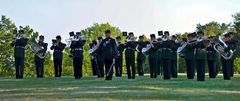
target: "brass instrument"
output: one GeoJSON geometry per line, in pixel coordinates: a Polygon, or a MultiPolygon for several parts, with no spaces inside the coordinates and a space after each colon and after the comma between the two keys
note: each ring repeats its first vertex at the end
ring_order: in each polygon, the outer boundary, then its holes
{"type": "Polygon", "coordinates": [[[82,32],[76,32],[76,33],[75,35],[73,31],[71,32],[69,32],[69,36],[71,37],[65,40],[67,44],[67,47],[70,47],[71,43],[75,41],[85,40],[84,36],[80,33],[82,32]]]}
{"type": "Polygon", "coordinates": [[[232,58],[233,56],[234,51],[233,50],[225,51],[225,48],[229,47],[228,46],[221,38],[220,36],[216,37],[219,38],[217,40],[219,41],[214,44],[214,48],[216,51],[218,53],[225,59],[227,60],[232,58]]]}
{"type": "Polygon", "coordinates": [[[44,48],[37,43],[37,41],[33,41],[35,42],[31,42],[29,45],[30,48],[39,58],[44,59],[46,56],[47,55],[43,52],[39,52],[44,49],[44,48]]]}
{"type": "Polygon", "coordinates": [[[153,47],[155,46],[153,45],[160,42],[156,42],[150,41],[147,45],[147,46],[142,49],[142,53],[146,53],[147,52],[153,47]]]}
{"type": "Polygon", "coordinates": [[[95,44],[91,49],[89,49],[88,53],[91,55],[93,55],[94,51],[95,53],[96,51],[99,47],[101,42],[97,42],[96,46],[95,44]]]}

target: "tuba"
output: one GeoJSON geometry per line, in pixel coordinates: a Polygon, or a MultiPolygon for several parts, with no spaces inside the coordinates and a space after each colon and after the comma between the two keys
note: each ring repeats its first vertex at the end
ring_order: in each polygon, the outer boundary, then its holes
{"type": "Polygon", "coordinates": [[[225,48],[229,47],[228,46],[221,38],[219,35],[217,40],[219,41],[214,44],[214,48],[218,54],[219,53],[224,59],[228,60],[232,58],[233,57],[233,53],[234,51],[233,50],[225,51],[225,48]]]}

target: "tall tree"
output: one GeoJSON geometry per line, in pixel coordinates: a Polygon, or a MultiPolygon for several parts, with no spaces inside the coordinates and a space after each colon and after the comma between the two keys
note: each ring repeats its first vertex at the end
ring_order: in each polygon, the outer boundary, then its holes
{"type": "MultiPolygon", "coordinates": [[[[233,22],[233,28],[235,28],[231,30],[236,33],[235,35],[236,39],[240,39],[240,11],[238,14],[237,12],[234,16],[233,14],[234,21],[233,22]]],[[[238,45],[236,52],[235,51],[236,57],[240,57],[240,49],[239,45],[240,47],[240,42],[236,43],[238,44],[237,47],[238,45]]]]}

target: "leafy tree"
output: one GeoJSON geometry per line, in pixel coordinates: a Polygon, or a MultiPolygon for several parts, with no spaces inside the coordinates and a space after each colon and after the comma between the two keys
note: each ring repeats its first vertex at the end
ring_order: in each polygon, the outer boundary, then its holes
{"type": "MultiPolygon", "coordinates": [[[[4,16],[1,17],[0,26],[0,65],[0,76],[11,76],[15,75],[14,62],[14,48],[10,46],[10,43],[14,40],[15,36],[13,33],[14,30],[17,29],[16,25],[8,18],[7,18],[4,16]]],[[[26,48],[25,55],[25,68],[24,72],[25,76],[31,76],[35,75],[34,55],[34,54],[31,49],[27,46],[26,48]]],[[[23,29],[26,35],[30,40],[36,40],[39,34],[38,32],[33,32],[35,31],[28,26],[24,26],[23,29]]],[[[52,58],[48,56],[47,59],[48,59],[52,58]]]]}

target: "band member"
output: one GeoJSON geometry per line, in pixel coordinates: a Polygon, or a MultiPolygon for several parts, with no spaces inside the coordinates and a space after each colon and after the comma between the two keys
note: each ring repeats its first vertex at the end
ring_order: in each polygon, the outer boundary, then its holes
{"type": "Polygon", "coordinates": [[[117,47],[118,55],[116,59],[115,72],[116,70],[115,75],[116,73],[116,77],[121,77],[122,75],[122,59],[123,61],[122,57],[123,59],[124,44],[121,43],[121,37],[119,36],[116,38],[117,42],[117,47]]]}
{"type": "MultiPolygon", "coordinates": [[[[104,76],[104,61],[103,50],[98,50],[96,53],[96,58],[95,58],[97,62],[96,61],[97,65],[97,67],[96,65],[97,69],[98,77],[101,78],[105,77],[104,76]]],[[[102,42],[103,38],[101,36],[99,37],[98,38],[97,46],[102,42]]]]}
{"type": "Polygon", "coordinates": [[[172,36],[171,37],[170,43],[171,41],[172,43],[172,49],[171,53],[172,51],[171,55],[172,53],[171,60],[171,69],[170,67],[171,71],[171,75],[173,78],[177,78],[178,74],[177,59],[177,50],[180,45],[179,43],[176,43],[176,36],[174,35],[172,36]]]}
{"type": "Polygon", "coordinates": [[[125,53],[126,66],[127,68],[128,79],[135,79],[135,70],[136,72],[135,67],[135,54],[136,42],[134,40],[134,34],[131,32],[130,32],[128,37],[130,38],[128,42],[126,42],[125,47],[126,48],[125,53]]]}
{"type": "Polygon", "coordinates": [[[164,32],[164,37],[162,41],[162,54],[163,70],[163,76],[164,80],[167,80],[171,78],[171,64],[172,48],[173,46],[171,41],[169,39],[169,32],[167,31],[164,32]]]}
{"type": "Polygon", "coordinates": [[[202,39],[202,37],[204,34],[204,33],[200,31],[199,33],[198,31],[199,38],[196,44],[196,52],[195,57],[196,61],[197,77],[197,81],[205,81],[205,65],[207,57],[207,53],[205,49],[206,49],[205,41],[206,40],[202,39]]]}
{"type": "Polygon", "coordinates": [[[145,56],[142,52],[142,50],[141,52],[142,48],[146,47],[146,43],[144,41],[144,36],[139,36],[139,42],[138,40],[137,51],[138,49],[137,53],[138,51],[137,58],[137,62],[138,72],[139,76],[144,76],[144,68],[145,56]]]}
{"type": "Polygon", "coordinates": [[[190,79],[194,79],[195,73],[194,57],[195,44],[194,44],[196,40],[194,40],[194,35],[195,34],[191,33],[187,35],[188,39],[188,43],[185,48],[184,51],[185,60],[187,72],[187,78],[190,79]]]}
{"type": "MultiPolygon", "coordinates": [[[[97,65],[98,65],[96,61],[97,59],[98,61],[96,54],[98,54],[97,52],[95,55],[94,53],[92,57],[91,58],[91,63],[93,76],[99,75],[98,74],[97,65]]],[[[97,45],[97,41],[95,40],[93,40],[89,45],[91,49],[95,47],[97,45]]],[[[99,55],[100,55],[100,54],[99,53],[99,55]]],[[[100,60],[100,59],[99,58],[99,60],[100,60]]]]}
{"type": "Polygon", "coordinates": [[[85,43],[85,39],[81,38],[81,32],[77,32],[75,36],[74,37],[75,40],[72,41],[70,46],[73,58],[73,59],[74,75],[75,79],[81,79],[82,77],[82,72],[83,56],[83,47],[85,43]]]}
{"type": "Polygon", "coordinates": [[[114,65],[115,59],[113,58],[116,58],[117,52],[116,42],[112,37],[111,39],[111,34],[110,30],[106,30],[105,33],[106,38],[102,41],[99,47],[103,52],[104,61],[106,76],[105,80],[112,80],[113,70],[112,66],[114,65]]]}
{"type": "MultiPolygon", "coordinates": [[[[162,62],[162,48],[159,48],[158,51],[158,57],[157,61],[158,59],[157,64],[157,75],[163,75],[163,71],[162,62]]],[[[162,42],[162,39],[160,38],[158,38],[158,42],[162,42]]]]}
{"type": "Polygon", "coordinates": [[[55,77],[61,77],[62,73],[62,66],[63,52],[61,52],[65,49],[66,45],[67,44],[62,43],[61,40],[61,36],[57,36],[56,39],[57,40],[53,40],[53,44],[50,49],[53,50],[54,50],[53,55],[54,67],[55,73],[55,77]]]}
{"type": "MultiPolygon", "coordinates": [[[[231,74],[231,59],[226,59],[222,57],[221,56],[222,66],[224,80],[230,80],[231,74]]],[[[228,33],[224,35],[224,42],[229,46],[223,51],[230,51],[228,50],[232,49],[231,44],[230,46],[231,42],[231,38],[229,34],[228,33]]]]}
{"type": "Polygon", "coordinates": [[[20,29],[22,30],[19,30],[18,35],[16,32],[16,36],[17,36],[15,40],[15,42],[14,40],[11,44],[11,46],[15,47],[14,50],[15,65],[16,73],[16,78],[18,79],[22,79],[23,77],[24,70],[24,66],[25,50],[25,46],[26,46],[29,39],[27,38],[26,37],[24,33],[24,30],[20,29]]]}
{"type": "MultiPolygon", "coordinates": [[[[44,63],[45,59],[43,58],[38,57],[40,56],[35,55],[35,60],[36,70],[37,78],[43,78],[44,76],[44,63]]],[[[43,53],[44,56],[46,53],[48,44],[44,42],[44,36],[40,35],[42,36],[39,36],[39,40],[38,45],[42,47],[43,47],[43,49],[37,52],[39,53],[43,53]]]]}
{"type": "Polygon", "coordinates": [[[209,75],[210,78],[216,78],[217,74],[216,62],[217,56],[216,52],[214,48],[214,36],[210,36],[209,38],[210,42],[207,48],[207,59],[208,63],[209,75]]]}
{"type": "MultiPolygon", "coordinates": [[[[237,47],[238,40],[234,37],[234,33],[232,32],[230,32],[228,33],[231,39],[230,45],[231,45],[233,51],[235,51],[237,47]]],[[[231,69],[230,67],[231,77],[235,76],[234,75],[234,61],[236,57],[234,54],[233,57],[230,59],[231,63],[231,69]]]]}
{"type": "Polygon", "coordinates": [[[149,60],[150,74],[150,78],[157,78],[157,72],[158,74],[157,69],[157,65],[158,53],[159,45],[156,40],[155,34],[151,34],[150,36],[151,40],[149,45],[151,45],[151,47],[147,53],[148,55],[149,60]]]}

